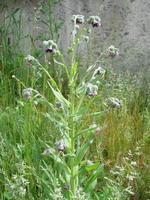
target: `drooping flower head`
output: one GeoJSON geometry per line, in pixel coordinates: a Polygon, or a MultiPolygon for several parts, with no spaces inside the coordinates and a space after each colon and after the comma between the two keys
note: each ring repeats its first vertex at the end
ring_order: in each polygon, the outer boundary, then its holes
{"type": "Polygon", "coordinates": [[[114,57],[119,55],[119,49],[117,48],[113,45],[111,45],[107,50],[108,54],[110,57],[114,57]]]}
{"type": "Polygon", "coordinates": [[[57,44],[52,40],[46,40],[48,41],[43,41],[43,45],[45,46],[45,52],[48,53],[56,53],[57,49],[57,44]]]}
{"type": "Polygon", "coordinates": [[[96,27],[100,27],[101,25],[101,20],[99,16],[90,16],[87,20],[87,22],[93,26],[93,28],[96,27]]]}
{"type": "Polygon", "coordinates": [[[37,61],[36,58],[30,55],[27,55],[25,58],[25,60],[30,67],[37,61]]]}
{"type": "Polygon", "coordinates": [[[22,95],[25,100],[28,100],[32,98],[32,88],[26,88],[24,89],[23,90],[22,95]]]}
{"type": "Polygon", "coordinates": [[[84,23],[85,19],[84,21],[84,16],[82,15],[73,15],[72,17],[72,21],[75,25],[79,25],[84,23]]]}
{"type": "Polygon", "coordinates": [[[63,141],[65,140],[61,140],[57,142],[56,143],[56,150],[57,148],[58,152],[63,153],[66,151],[67,147],[67,144],[63,141]]]}
{"type": "Polygon", "coordinates": [[[93,83],[89,83],[87,84],[86,95],[89,96],[96,96],[98,92],[98,86],[96,85],[91,84],[93,83]]]}
{"type": "Polygon", "coordinates": [[[121,108],[122,104],[120,100],[118,98],[110,97],[109,99],[108,97],[107,104],[108,106],[112,108],[117,108],[117,109],[121,108]]]}
{"type": "Polygon", "coordinates": [[[104,77],[104,76],[106,72],[105,68],[104,70],[101,66],[99,67],[95,70],[93,74],[92,79],[95,79],[97,75],[103,77],[104,77]]]}

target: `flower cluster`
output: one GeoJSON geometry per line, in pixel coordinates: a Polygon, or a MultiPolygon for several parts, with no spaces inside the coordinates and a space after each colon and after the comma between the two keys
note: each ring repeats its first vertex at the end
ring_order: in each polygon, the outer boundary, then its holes
{"type": "Polygon", "coordinates": [[[110,57],[114,57],[119,55],[119,49],[117,48],[113,45],[111,45],[107,50],[108,54],[110,57]]]}
{"type": "Polygon", "coordinates": [[[57,44],[52,40],[46,40],[48,41],[43,41],[43,45],[45,46],[45,52],[48,53],[56,53],[57,51],[57,44]]]}
{"type": "Polygon", "coordinates": [[[100,27],[101,25],[101,20],[99,16],[90,16],[87,21],[87,22],[93,26],[94,27],[100,27]]]}
{"type": "Polygon", "coordinates": [[[73,15],[72,18],[72,22],[76,25],[83,24],[85,22],[84,17],[83,15],[73,15]]]}
{"type": "Polygon", "coordinates": [[[25,60],[29,66],[30,67],[36,62],[37,62],[36,58],[30,55],[27,55],[25,58],[25,60]]]}
{"type": "Polygon", "coordinates": [[[101,67],[98,67],[94,72],[92,78],[93,79],[95,79],[97,75],[103,77],[104,77],[104,76],[106,72],[106,70],[101,67]]]}
{"type": "Polygon", "coordinates": [[[98,92],[98,86],[91,83],[89,83],[87,84],[86,95],[89,96],[96,96],[98,92]]]}
{"type": "Polygon", "coordinates": [[[63,141],[65,140],[61,140],[57,142],[56,143],[56,148],[58,152],[63,153],[66,151],[67,147],[67,144],[63,141]]]}
{"type": "Polygon", "coordinates": [[[32,98],[32,88],[26,88],[24,89],[23,90],[22,95],[25,100],[28,100],[32,98]]]}

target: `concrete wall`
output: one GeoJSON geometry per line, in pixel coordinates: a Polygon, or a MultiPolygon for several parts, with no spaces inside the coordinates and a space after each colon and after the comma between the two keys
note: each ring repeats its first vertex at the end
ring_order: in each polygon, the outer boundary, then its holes
{"type": "MultiPolygon", "coordinates": [[[[64,23],[61,30],[60,44],[62,45],[65,50],[68,45],[69,41],[68,39],[71,31],[71,25],[70,18],[72,14],[82,14],[86,16],[93,15],[99,15],[102,20],[102,27],[93,31],[95,32],[91,44],[93,49],[97,54],[104,49],[113,44],[114,45],[119,48],[121,53],[116,63],[121,69],[126,68],[137,70],[137,69],[145,67],[149,67],[150,61],[150,0],[62,0],[60,4],[59,3],[55,9],[55,13],[56,19],[61,19],[64,23]]],[[[47,35],[47,31],[45,30],[43,25],[37,22],[35,24],[35,7],[38,7],[40,1],[18,0],[13,2],[9,0],[9,11],[19,7],[22,11],[23,16],[22,21],[22,31],[24,35],[31,34],[37,35],[43,32],[47,35]]],[[[23,47],[28,53],[30,50],[30,44],[29,39],[26,38],[23,42],[23,47]]],[[[0,0],[1,5],[7,2],[6,1],[0,0]]]]}

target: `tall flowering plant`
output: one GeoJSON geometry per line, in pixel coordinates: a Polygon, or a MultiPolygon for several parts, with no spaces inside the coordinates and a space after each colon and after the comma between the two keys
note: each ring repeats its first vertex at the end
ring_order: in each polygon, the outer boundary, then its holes
{"type": "MultiPolygon", "coordinates": [[[[80,83],[78,79],[79,71],[78,67],[79,65],[77,57],[78,48],[83,39],[88,42],[90,35],[89,29],[101,27],[101,19],[97,16],[90,16],[86,21],[84,16],[80,15],[73,15],[72,20],[73,24],[72,39],[71,45],[68,49],[69,65],[67,64],[66,59],[61,52],[55,42],[51,40],[43,41],[46,57],[47,54],[52,55],[55,65],[66,74],[67,84],[65,87],[68,88],[68,93],[65,97],[62,91],[63,89],[51,74],[48,69],[35,58],[32,56],[27,56],[26,60],[30,65],[34,64],[37,68],[47,76],[47,84],[53,96],[54,101],[50,100],[34,88],[25,88],[23,91],[23,98],[27,101],[33,101],[38,98],[45,102],[48,108],[43,114],[46,119],[51,121],[59,133],[55,140],[55,143],[49,146],[44,149],[42,155],[50,158],[54,166],[53,171],[54,173],[52,177],[56,179],[59,184],[61,196],[60,199],[84,199],[84,200],[93,198],[95,187],[96,189],[97,179],[103,170],[103,166],[101,163],[92,161],[87,159],[88,151],[95,138],[98,130],[99,130],[97,126],[93,125],[85,127],[80,126],[81,122],[86,118],[91,117],[96,118],[106,113],[102,111],[89,113],[89,107],[99,93],[99,81],[105,77],[105,70],[100,66],[97,67],[97,63],[94,64],[87,69],[83,75],[80,83]],[[89,99],[89,104],[85,105],[85,100],[89,99]]],[[[117,51],[114,47],[110,47],[106,53],[114,57],[117,51]]],[[[50,195],[54,198],[56,190],[52,190],[50,195]]],[[[121,105],[117,99],[117,107],[121,105]]],[[[14,78],[18,79],[14,75],[14,78]]]]}

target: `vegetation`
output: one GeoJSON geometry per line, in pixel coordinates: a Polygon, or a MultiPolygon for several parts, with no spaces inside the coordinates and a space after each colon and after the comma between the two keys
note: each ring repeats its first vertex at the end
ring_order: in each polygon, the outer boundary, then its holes
{"type": "MultiPolygon", "coordinates": [[[[3,200],[30,200],[34,199],[45,200],[76,200],[74,199],[83,200],[122,200],[133,199],[146,200],[149,198],[150,184],[150,105],[150,85],[149,80],[145,81],[145,77],[142,73],[134,75],[127,72],[116,74],[111,66],[119,54],[119,49],[113,46],[108,47],[105,51],[100,53],[100,55],[91,66],[84,65],[79,57],[80,45],[88,42],[96,30],[101,27],[101,19],[97,16],[91,16],[87,19],[81,15],[74,15],[72,18],[72,31],[70,47],[66,50],[67,54],[66,57],[58,47],[57,41],[59,36],[58,32],[60,24],[52,24],[52,14],[47,20],[45,24],[54,28],[46,29],[50,32],[50,39],[43,35],[36,37],[30,36],[32,44],[31,55],[26,55],[21,49],[20,42],[22,39],[20,34],[21,20],[21,10],[17,10],[8,16],[8,25],[2,24],[0,28],[2,49],[0,60],[0,128],[0,198],[3,200]],[[10,27],[13,27],[17,38],[16,43],[10,44],[8,40],[10,33],[10,27]],[[41,50],[36,43],[36,39],[42,46],[41,50]]],[[[48,3],[39,8],[41,12],[46,14],[51,6],[55,5],[48,3]]]]}

